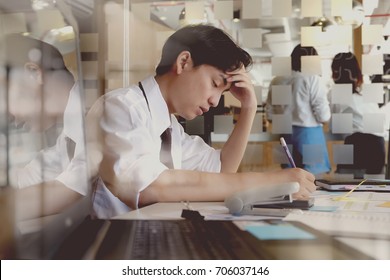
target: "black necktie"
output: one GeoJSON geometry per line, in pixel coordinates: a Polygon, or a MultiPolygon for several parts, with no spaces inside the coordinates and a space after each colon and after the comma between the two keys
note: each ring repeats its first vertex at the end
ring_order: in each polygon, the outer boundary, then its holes
{"type": "Polygon", "coordinates": [[[70,138],[69,137],[65,137],[66,143],[66,147],[69,160],[72,160],[74,156],[76,143],[70,138]]]}
{"type": "Polygon", "coordinates": [[[167,166],[168,168],[173,169],[173,162],[171,152],[171,128],[167,128],[161,135],[161,139],[162,141],[161,145],[160,158],[161,162],[167,166]]]}

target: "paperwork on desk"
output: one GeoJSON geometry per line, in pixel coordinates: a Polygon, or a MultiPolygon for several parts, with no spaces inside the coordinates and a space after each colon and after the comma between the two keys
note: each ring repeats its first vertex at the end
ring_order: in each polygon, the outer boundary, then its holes
{"type": "Polygon", "coordinates": [[[313,207],[312,211],[321,211],[326,212],[339,211],[351,211],[355,212],[376,213],[390,213],[390,193],[368,192],[352,192],[346,196],[347,192],[327,192],[319,191],[314,193],[314,196],[316,200],[315,206],[313,207]]]}
{"type": "Polygon", "coordinates": [[[316,200],[314,211],[305,211],[301,213],[292,213],[286,216],[284,220],[288,221],[292,220],[301,222],[318,230],[323,231],[332,235],[341,236],[349,236],[375,238],[380,238],[390,239],[390,193],[360,192],[353,192],[348,194],[344,192],[324,192],[320,191],[314,193],[316,200]],[[315,211],[316,208],[321,209],[321,207],[327,209],[333,207],[335,211],[315,211]]]}
{"type": "Polygon", "coordinates": [[[316,229],[335,236],[363,237],[366,238],[390,239],[390,215],[381,215],[381,213],[354,213],[346,212],[348,213],[341,212],[329,213],[321,212],[307,211],[300,214],[292,213],[287,216],[282,220],[289,221],[296,221],[301,222],[316,229]]]}

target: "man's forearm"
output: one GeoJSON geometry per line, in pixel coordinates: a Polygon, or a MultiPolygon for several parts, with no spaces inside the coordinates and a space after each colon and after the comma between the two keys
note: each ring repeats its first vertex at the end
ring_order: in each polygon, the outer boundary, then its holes
{"type": "Polygon", "coordinates": [[[56,214],[62,211],[66,207],[81,197],[80,194],[70,189],[58,181],[51,181],[34,185],[21,189],[15,190],[16,204],[17,209],[16,213],[18,221],[49,215],[56,214]]]}
{"type": "MultiPolygon", "coordinates": [[[[139,202],[139,207],[158,202],[200,201],[222,201],[235,192],[246,189],[289,182],[298,182],[301,190],[297,193],[297,197],[307,197],[315,188],[313,175],[301,169],[295,168],[291,169],[279,170],[272,172],[264,173],[254,172],[232,173],[216,173],[185,170],[166,170],[151,184],[140,193],[139,202]]],[[[122,201],[126,201],[126,197],[119,197],[122,201]]],[[[124,195],[132,195],[128,192],[124,192],[124,195]]]]}
{"type": "Polygon", "coordinates": [[[253,123],[254,118],[256,113],[256,108],[243,108],[241,110],[239,118],[232,132],[230,137],[224,145],[221,151],[221,172],[236,172],[240,164],[244,154],[247,144],[249,136],[253,123]]]}

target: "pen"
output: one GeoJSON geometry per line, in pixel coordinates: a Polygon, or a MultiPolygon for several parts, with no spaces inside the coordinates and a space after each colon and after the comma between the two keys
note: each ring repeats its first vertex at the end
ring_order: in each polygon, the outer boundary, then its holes
{"type": "Polygon", "coordinates": [[[291,155],[287,145],[284,138],[282,137],[280,137],[280,142],[283,148],[290,163],[295,169],[296,167],[295,163],[291,155]]]}

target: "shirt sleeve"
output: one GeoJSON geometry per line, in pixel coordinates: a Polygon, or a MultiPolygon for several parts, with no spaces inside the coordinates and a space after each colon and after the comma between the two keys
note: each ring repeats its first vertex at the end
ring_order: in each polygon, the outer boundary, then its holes
{"type": "Polygon", "coordinates": [[[125,188],[131,199],[129,206],[135,210],[138,206],[139,193],[154,181],[167,167],[161,163],[159,159],[160,147],[160,139],[154,136],[151,122],[147,120],[150,114],[144,106],[137,106],[137,104],[128,104],[124,96],[117,96],[106,99],[105,103],[103,116],[100,124],[104,135],[104,144],[103,153],[104,169],[99,171],[103,181],[109,184],[116,183],[122,184],[121,189],[125,188]]]}
{"type": "Polygon", "coordinates": [[[47,181],[54,180],[63,170],[63,158],[61,150],[61,141],[64,139],[60,136],[57,140],[56,145],[42,150],[38,153],[33,160],[32,160],[22,168],[17,171],[17,184],[19,188],[24,188],[32,185],[41,183],[47,181]]]}
{"type": "Polygon", "coordinates": [[[311,104],[314,116],[319,123],[328,122],[331,116],[329,101],[327,97],[326,87],[325,86],[322,82],[320,77],[318,76],[311,76],[313,77],[310,82],[311,86],[311,104]]]}
{"type": "Polygon", "coordinates": [[[207,172],[220,172],[221,168],[220,151],[221,150],[217,150],[205,143],[201,137],[192,135],[191,136],[184,132],[183,126],[180,126],[180,130],[182,151],[182,168],[188,170],[195,170],[207,172]]]}
{"type": "Polygon", "coordinates": [[[89,182],[88,177],[89,173],[88,171],[86,159],[86,154],[84,150],[74,157],[64,170],[56,179],[58,181],[62,183],[66,186],[74,191],[79,193],[84,196],[88,194],[89,188],[89,182]]]}

